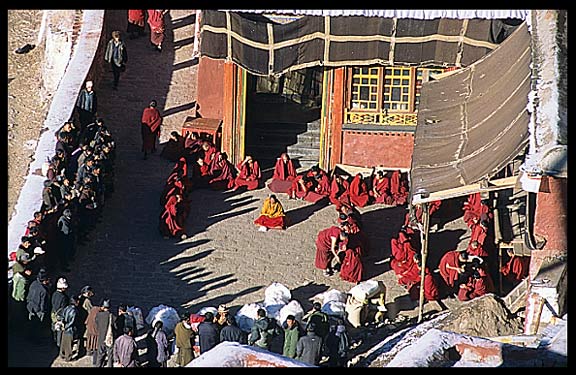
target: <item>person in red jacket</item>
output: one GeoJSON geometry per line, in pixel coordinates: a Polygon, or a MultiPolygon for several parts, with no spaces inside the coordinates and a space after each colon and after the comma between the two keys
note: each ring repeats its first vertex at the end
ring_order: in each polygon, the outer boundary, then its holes
{"type": "Polygon", "coordinates": [[[150,41],[153,47],[160,53],[162,49],[162,43],[164,39],[165,33],[165,24],[164,17],[168,12],[168,10],[147,10],[148,16],[148,23],[151,31],[150,36],[150,41]]]}
{"type": "MultiPolygon", "coordinates": [[[[435,301],[439,299],[439,289],[435,279],[428,267],[425,267],[424,282],[424,297],[426,301],[435,301]]],[[[415,301],[419,300],[421,279],[421,272],[422,266],[421,257],[420,253],[415,253],[413,258],[417,268],[419,272],[419,276],[415,283],[409,288],[409,293],[411,300],[415,301]]]]}
{"type": "Polygon", "coordinates": [[[468,255],[465,248],[460,250],[449,251],[444,254],[440,260],[438,267],[440,274],[448,287],[452,288],[456,286],[456,281],[459,279],[460,275],[464,273],[465,269],[465,265],[468,261],[468,255]]]}
{"type": "Polygon", "coordinates": [[[152,100],[147,108],[145,108],[142,114],[141,121],[142,150],[144,153],[144,159],[147,159],[148,153],[153,153],[156,149],[156,140],[160,133],[160,129],[162,122],[162,117],[158,109],[156,100],[152,100]]]}
{"type": "Polygon", "coordinates": [[[344,256],[341,262],[340,269],[340,279],[354,283],[361,283],[363,276],[363,266],[361,258],[363,252],[361,240],[356,236],[349,236],[347,240],[343,242],[344,256]]]}
{"type": "Polygon", "coordinates": [[[340,245],[348,238],[348,234],[344,232],[343,228],[338,226],[332,226],[322,230],[318,233],[315,244],[316,244],[315,267],[319,269],[323,270],[325,276],[331,276],[333,273],[332,262],[335,258],[339,260],[339,253],[343,250],[340,245]]]}
{"type": "Polygon", "coordinates": [[[141,9],[137,10],[128,10],[128,19],[127,30],[130,39],[134,39],[141,36],[145,34],[144,30],[145,22],[145,11],[141,9]]]}

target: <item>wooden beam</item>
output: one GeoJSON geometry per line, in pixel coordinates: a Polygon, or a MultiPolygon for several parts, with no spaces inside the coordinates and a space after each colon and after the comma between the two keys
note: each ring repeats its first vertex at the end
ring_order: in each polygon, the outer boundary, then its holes
{"type": "Polygon", "coordinates": [[[412,205],[439,200],[443,200],[473,194],[479,192],[488,192],[511,188],[513,188],[517,185],[518,175],[489,181],[489,185],[485,187],[478,183],[468,185],[431,193],[427,197],[422,197],[421,194],[414,194],[412,200],[412,205]]]}
{"type": "Polygon", "coordinates": [[[423,314],[424,296],[424,281],[428,249],[429,235],[429,203],[423,203],[422,206],[423,214],[422,215],[423,223],[423,227],[421,231],[423,238],[422,237],[421,260],[421,273],[420,288],[419,303],[418,324],[422,321],[423,314]]]}

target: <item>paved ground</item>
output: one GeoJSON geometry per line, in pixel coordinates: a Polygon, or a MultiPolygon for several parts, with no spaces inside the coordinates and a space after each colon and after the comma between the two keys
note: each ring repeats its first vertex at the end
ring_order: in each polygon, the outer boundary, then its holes
{"type": "MultiPolygon", "coordinates": [[[[160,304],[189,308],[193,313],[204,307],[226,303],[235,311],[244,304],[263,301],[265,288],[275,281],[281,282],[293,291],[293,296],[309,309],[311,297],[332,288],[348,291],[353,285],[334,276],[326,279],[313,265],[315,252],[314,241],[318,231],[336,222],[334,206],[318,207],[302,201],[288,201],[284,195],[280,198],[292,223],[287,231],[258,232],[252,222],[258,215],[263,199],[269,192],[266,188],[243,193],[196,190],[192,193],[192,210],[186,227],[190,237],[184,241],[165,240],[158,234],[159,197],[173,164],[155,154],[147,160],[142,160],[139,125],[141,112],[151,99],[156,99],[165,117],[163,134],[178,129],[195,99],[196,65],[191,61],[194,14],[189,10],[171,10],[168,21],[167,39],[161,54],[151,50],[147,38],[126,40],[130,55],[127,71],[121,78],[118,92],[112,90],[111,72],[98,89],[100,112],[118,143],[115,192],[105,204],[103,219],[90,234],[90,242],[78,248],[76,260],[68,277],[71,292],[75,292],[88,283],[95,288],[97,304],[103,297],[110,297],[114,307],[122,303],[140,306],[146,315],[151,308],[160,304]]],[[[396,234],[403,220],[406,208],[384,208],[380,206],[370,206],[361,211],[372,246],[365,266],[368,277],[383,280],[389,289],[387,301],[392,315],[398,312],[412,316],[418,313],[415,305],[407,300],[405,291],[398,286],[386,260],[391,236],[396,234]]],[[[55,349],[48,343],[30,342],[9,334],[9,365],[45,367],[90,366],[90,359],[86,357],[69,364],[57,360],[55,349]]],[[[119,30],[125,30],[125,15],[115,10],[119,30]]],[[[452,239],[463,234],[455,227],[450,230],[452,239]]],[[[426,304],[426,311],[439,308],[434,304],[426,304]]]]}

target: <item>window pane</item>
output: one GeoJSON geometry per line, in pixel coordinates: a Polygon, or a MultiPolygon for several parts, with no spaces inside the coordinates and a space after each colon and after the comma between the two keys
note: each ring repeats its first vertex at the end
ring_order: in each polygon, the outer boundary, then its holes
{"type": "Polygon", "coordinates": [[[355,92],[352,96],[352,100],[357,101],[358,100],[358,96],[355,92]]]}
{"type": "Polygon", "coordinates": [[[369,106],[370,109],[376,109],[376,103],[370,103],[369,106]]]}
{"type": "Polygon", "coordinates": [[[402,73],[403,76],[409,76],[410,72],[409,69],[404,69],[402,73]]]}
{"type": "Polygon", "coordinates": [[[353,69],[353,74],[356,75],[360,73],[360,69],[356,67],[354,68],[353,69]]]}
{"type": "Polygon", "coordinates": [[[390,109],[390,103],[385,103],[384,105],[384,109],[390,109]]]}
{"type": "Polygon", "coordinates": [[[409,98],[408,100],[408,95],[402,95],[402,101],[404,102],[408,102],[409,98]]]}
{"type": "Polygon", "coordinates": [[[396,103],[392,103],[392,107],[390,108],[394,109],[398,109],[398,104],[396,103]]]}
{"type": "Polygon", "coordinates": [[[401,70],[399,69],[394,69],[394,75],[399,75],[401,74],[401,70]]]}
{"type": "Polygon", "coordinates": [[[386,79],[385,82],[386,85],[390,85],[391,83],[391,79],[386,79]]]}
{"type": "Polygon", "coordinates": [[[409,80],[407,79],[402,79],[402,85],[407,85],[409,84],[409,80]]]}
{"type": "Polygon", "coordinates": [[[390,96],[388,95],[384,95],[384,100],[385,102],[389,102],[390,100],[390,96]]]}
{"type": "Polygon", "coordinates": [[[400,85],[400,79],[393,79],[393,85],[400,85]]]}
{"type": "Polygon", "coordinates": [[[370,79],[370,84],[373,85],[377,85],[377,79],[373,78],[370,79]]]}
{"type": "Polygon", "coordinates": [[[368,73],[368,68],[364,67],[362,68],[361,69],[361,74],[365,74],[364,75],[368,73]]]}
{"type": "Polygon", "coordinates": [[[401,93],[401,91],[399,87],[393,87],[392,90],[392,100],[395,101],[400,101],[401,93]]]}
{"type": "Polygon", "coordinates": [[[361,83],[364,84],[368,84],[368,78],[362,78],[361,83]]]}
{"type": "Polygon", "coordinates": [[[392,69],[386,68],[385,70],[385,74],[388,75],[390,75],[392,71],[392,69]]]}
{"type": "Polygon", "coordinates": [[[377,75],[378,73],[378,68],[371,68],[370,70],[370,74],[373,75],[377,75]]]}
{"type": "Polygon", "coordinates": [[[402,92],[406,94],[409,93],[409,87],[403,87],[402,90],[402,92]]]}
{"type": "Polygon", "coordinates": [[[377,95],[375,94],[371,94],[370,96],[370,100],[375,102],[376,100],[377,102],[377,95]]]}
{"type": "Polygon", "coordinates": [[[389,85],[388,87],[387,85],[385,88],[384,86],[384,91],[385,93],[389,93],[390,89],[389,85]]]}
{"type": "Polygon", "coordinates": [[[360,79],[356,77],[354,78],[353,79],[353,84],[357,84],[360,83],[360,79]]]}
{"type": "Polygon", "coordinates": [[[363,100],[368,100],[369,96],[369,92],[368,87],[361,87],[360,90],[360,99],[363,100]]]}
{"type": "Polygon", "coordinates": [[[378,88],[376,87],[378,86],[372,86],[371,88],[371,92],[373,93],[377,93],[378,88]]]}

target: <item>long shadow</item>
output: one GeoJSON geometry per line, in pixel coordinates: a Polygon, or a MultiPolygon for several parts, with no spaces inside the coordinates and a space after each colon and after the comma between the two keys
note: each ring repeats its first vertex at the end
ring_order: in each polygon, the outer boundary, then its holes
{"type": "Polygon", "coordinates": [[[323,199],[318,202],[294,209],[286,212],[287,221],[288,223],[288,227],[294,226],[308,219],[313,214],[323,208],[327,206],[329,200],[323,199]]]}
{"type": "Polygon", "coordinates": [[[330,287],[327,285],[322,285],[311,282],[306,284],[295,288],[291,290],[292,299],[298,300],[302,306],[305,311],[309,310],[312,306],[311,298],[319,294],[327,291],[330,287]]]}
{"type": "Polygon", "coordinates": [[[463,212],[462,208],[463,204],[467,197],[458,197],[460,198],[447,199],[443,201],[440,207],[430,218],[430,227],[436,226],[436,231],[442,230],[446,224],[455,220],[463,216],[463,212]]]}
{"type": "Polygon", "coordinates": [[[196,105],[196,101],[193,101],[193,102],[181,105],[167,109],[163,112],[163,116],[167,117],[168,116],[184,111],[194,108],[196,105]]]}
{"type": "Polygon", "coordinates": [[[197,65],[199,62],[198,58],[194,58],[180,63],[175,64],[172,69],[174,71],[190,67],[197,65]]]}
{"type": "Polygon", "coordinates": [[[209,300],[205,301],[200,304],[187,304],[187,309],[192,312],[193,311],[197,311],[206,306],[217,306],[221,304],[226,304],[232,314],[234,314],[243,306],[237,305],[230,305],[230,302],[236,299],[241,296],[251,294],[263,288],[263,286],[253,286],[255,287],[248,288],[238,293],[232,294],[224,294],[209,300]]]}
{"type": "Polygon", "coordinates": [[[194,41],[195,37],[193,36],[186,38],[178,40],[179,41],[174,41],[174,48],[177,49],[189,44],[192,44],[194,41]]]}

